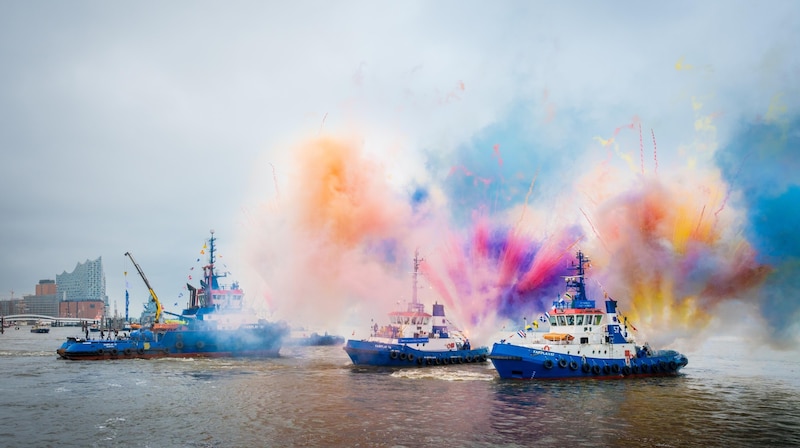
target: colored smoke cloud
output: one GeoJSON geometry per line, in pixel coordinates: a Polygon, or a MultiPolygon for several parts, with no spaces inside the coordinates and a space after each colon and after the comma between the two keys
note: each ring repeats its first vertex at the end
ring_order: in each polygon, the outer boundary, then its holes
{"type": "MultiPolygon", "coordinates": [[[[610,177],[619,178],[626,167],[601,162],[581,180],[606,186],[580,192],[580,182],[563,197],[582,197],[572,203],[574,220],[549,218],[535,202],[524,204],[529,192],[490,210],[479,201],[470,218],[459,227],[457,213],[447,213],[448,201],[432,206],[434,195],[419,185],[401,192],[391,187],[382,164],[367,157],[357,141],[324,136],[305,142],[297,149],[291,179],[277,203],[265,208],[253,233],[263,235],[259,245],[253,246],[253,257],[273,254],[264,283],[270,286],[270,306],[286,317],[301,314],[312,320],[355,323],[348,313],[380,319],[383,313],[411,300],[410,266],[414,252],[419,249],[424,260],[421,270],[428,288],[420,291],[421,301],[446,303],[451,318],[476,335],[488,334],[506,319],[519,323],[523,316],[532,319],[547,309],[563,288],[561,278],[578,247],[591,255],[590,290],[599,301],[603,290],[619,300],[626,316],[655,342],[669,342],[670,338],[685,337],[709,324],[719,304],[752,296],[770,275],[771,267],[757,259],[757,252],[736,227],[737,213],[724,203],[728,195],[719,177],[695,175],[672,179],[670,173],[636,175],[630,184],[602,182],[610,177]]],[[[458,188],[490,189],[491,183],[478,183],[458,188]]],[[[507,186],[500,180],[497,189],[507,186]]]]}
{"type": "MultiPolygon", "coordinates": [[[[412,297],[411,268],[416,250],[422,258],[419,297],[427,305],[444,302],[451,320],[482,344],[502,327],[514,329],[546,312],[564,289],[563,277],[579,248],[590,257],[589,295],[599,302],[607,294],[619,301],[620,310],[644,340],[659,346],[703,336],[730,309],[758,310],[755,319],[767,341],[778,347],[797,337],[798,301],[790,295],[798,286],[794,276],[800,251],[790,231],[799,225],[795,207],[798,189],[791,152],[797,145],[796,124],[753,123],[730,147],[719,147],[714,130],[717,114],[697,115],[694,141],[674,147],[658,144],[654,131],[644,128],[639,118],[598,135],[543,136],[530,132],[528,123],[518,118],[523,107],[506,122],[488,127],[474,138],[447,152],[424,147],[412,153],[425,161],[417,173],[396,174],[396,166],[407,166],[397,152],[368,151],[364,139],[326,135],[302,139],[277,166],[282,175],[263,205],[251,213],[246,241],[253,273],[262,279],[258,288],[268,310],[288,319],[335,326],[335,331],[363,336],[373,321],[382,322],[387,311],[405,307],[412,297]],[[576,148],[554,152],[555,147],[576,148]]],[[[552,116],[538,125],[550,127],[552,116]]]]}

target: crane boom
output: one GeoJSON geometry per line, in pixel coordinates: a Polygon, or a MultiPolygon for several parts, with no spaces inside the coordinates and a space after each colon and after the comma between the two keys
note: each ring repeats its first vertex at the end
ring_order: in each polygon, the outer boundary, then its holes
{"type": "Polygon", "coordinates": [[[163,309],[161,304],[157,296],[139,265],[137,264],[132,255],[127,251],[124,256],[128,256],[137,270],[140,276],[143,280],[148,289],[150,294],[154,301],[156,305],[155,323],[159,323],[163,309]]]}

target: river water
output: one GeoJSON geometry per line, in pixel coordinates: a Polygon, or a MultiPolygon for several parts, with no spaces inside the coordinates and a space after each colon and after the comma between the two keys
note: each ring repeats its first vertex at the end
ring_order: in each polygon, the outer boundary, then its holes
{"type": "Polygon", "coordinates": [[[54,351],[68,335],[78,335],[76,328],[53,328],[49,334],[31,334],[26,327],[7,329],[0,339],[0,445],[11,447],[79,446],[84,447],[397,447],[583,446],[588,447],[800,447],[800,362],[795,354],[738,350],[735,342],[722,340],[688,353],[690,362],[680,377],[609,381],[583,380],[573,381],[521,382],[500,380],[490,363],[400,370],[353,367],[341,347],[294,347],[282,349],[280,359],[176,359],[81,362],[59,360],[54,351]]]}

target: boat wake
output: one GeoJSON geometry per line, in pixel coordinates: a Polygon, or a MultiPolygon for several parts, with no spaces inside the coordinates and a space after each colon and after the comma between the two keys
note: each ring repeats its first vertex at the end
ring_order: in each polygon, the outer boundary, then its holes
{"type": "Polygon", "coordinates": [[[390,375],[395,378],[399,378],[417,380],[428,380],[433,379],[447,381],[493,381],[496,377],[494,370],[478,369],[461,369],[449,367],[434,367],[423,369],[400,369],[390,375]]]}

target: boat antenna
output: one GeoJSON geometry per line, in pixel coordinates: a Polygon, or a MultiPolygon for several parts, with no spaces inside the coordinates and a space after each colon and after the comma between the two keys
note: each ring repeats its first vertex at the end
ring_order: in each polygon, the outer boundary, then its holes
{"type": "Polygon", "coordinates": [[[143,280],[148,289],[151,296],[156,305],[156,312],[155,316],[154,323],[159,323],[161,315],[163,311],[163,308],[157,296],[139,265],[136,262],[130,252],[126,252],[124,255],[129,257],[131,261],[137,270],[140,276],[143,280]]]}
{"type": "Polygon", "coordinates": [[[420,263],[425,260],[419,257],[419,251],[418,248],[415,252],[414,263],[413,280],[412,301],[408,307],[410,312],[422,312],[424,306],[418,300],[418,274],[420,263]]]}

